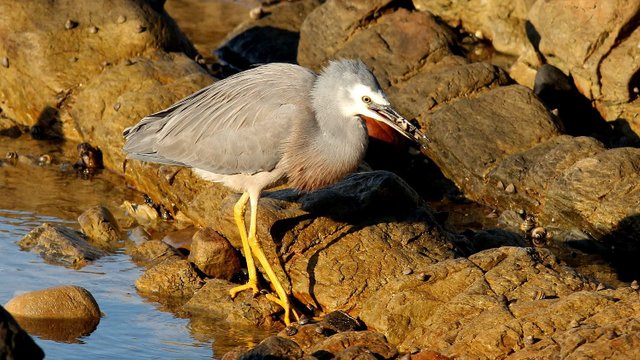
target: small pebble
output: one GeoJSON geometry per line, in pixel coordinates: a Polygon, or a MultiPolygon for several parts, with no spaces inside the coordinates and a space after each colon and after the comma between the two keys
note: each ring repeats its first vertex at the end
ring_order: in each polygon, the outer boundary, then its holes
{"type": "Polygon", "coordinates": [[[299,320],[298,323],[300,325],[305,325],[309,323],[310,321],[310,320],[305,314],[301,315],[299,320]]]}
{"type": "Polygon", "coordinates": [[[107,61],[106,60],[102,62],[101,65],[102,67],[106,67],[112,65],[107,61]]]}
{"type": "Polygon", "coordinates": [[[136,28],[136,32],[139,33],[145,32],[147,30],[146,26],[142,25],[143,24],[138,24],[136,28]]]}
{"type": "Polygon", "coordinates": [[[430,279],[430,275],[428,275],[424,273],[417,273],[416,276],[420,281],[426,281],[430,279]]]}
{"type": "Polygon", "coordinates": [[[410,268],[405,268],[405,270],[404,268],[402,272],[403,274],[404,275],[409,275],[413,273],[413,270],[410,268]]]}
{"type": "Polygon", "coordinates": [[[78,57],[72,56],[74,57],[71,57],[67,60],[70,62],[76,62],[78,61],[78,57]]]}
{"type": "Polygon", "coordinates": [[[70,19],[68,19],[65,24],[65,29],[69,30],[74,28],[77,27],[78,23],[77,22],[70,19]]]}
{"type": "Polygon", "coordinates": [[[116,23],[118,24],[122,24],[122,23],[126,22],[126,17],[123,15],[119,15],[117,19],[116,18],[116,23]]]}
{"type": "Polygon", "coordinates": [[[505,186],[503,182],[499,180],[496,186],[498,189],[503,190],[505,189],[505,186]]]}
{"type": "Polygon", "coordinates": [[[640,285],[637,280],[633,280],[630,285],[631,288],[635,290],[636,290],[640,289],[640,285]]]}
{"type": "Polygon", "coordinates": [[[253,20],[257,20],[261,18],[264,14],[264,9],[263,11],[262,7],[257,7],[252,9],[251,9],[249,13],[249,17],[253,20]]]}
{"type": "Polygon", "coordinates": [[[42,166],[49,165],[50,165],[52,161],[52,157],[48,154],[44,154],[40,156],[38,160],[38,165],[42,166]]]}
{"type": "Polygon", "coordinates": [[[410,350],[411,355],[412,354],[416,354],[420,352],[420,349],[416,347],[412,347],[410,350]]]}
{"type": "Polygon", "coordinates": [[[603,283],[599,283],[596,288],[596,291],[601,291],[606,289],[606,287],[603,283]]]}
{"type": "Polygon", "coordinates": [[[534,344],[535,340],[533,336],[529,335],[530,336],[526,336],[524,340],[525,344],[530,345],[534,344]]]}
{"type": "Polygon", "coordinates": [[[574,319],[575,320],[572,320],[569,324],[570,327],[572,328],[576,328],[580,326],[579,322],[578,321],[574,319]]]}
{"type": "Polygon", "coordinates": [[[203,65],[203,64],[207,63],[206,62],[203,56],[199,54],[197,54],[194,60],[199,64],[203,65]]]}
{"type": "Polygon", "coordinates": [[[2,57],[0,60],[1,65],[6,68],[10,67],[9,66],[9,61],[8,57],[2,57]]]}
{"type": "Polygon", "coordinates": [[[121,103],[119,102],[117,102],[113,104],[113,108],[116,112],[117,111],[121,108],[121,103]]]}
{"type": "Polygon", "coordinates": [[[88,31],[93,34],[97,33],[98,32],[98,28],[96,26],[93,26],[89,27],[88,31]]]}
{"type": "Polygon", "coordinates": [[[285,331],[288,336],[293,336],[297,334],[298,333],[298,329],[296,327],[290,326],[286,328],[285,327],[285,331]]]}
{"type": "Polygon", "coordinates": [[[612,340],[619,336],[618,335],[615,330],[611,330],[607,332],[606,336],[608,340],[612,340]]]}
{"type": "Polygon", "coordinates": [[[513,183],[509,183],[505,188],[505,192],[509,194],[512,194],[516,192],[516,189],[514,184],[513,183]]]}
{"type": "Polygon", "coordinates": [[[325,329],[321,326],[319,325],[315,328],[315,332],[319,334],[324,334],[325,329]]]}

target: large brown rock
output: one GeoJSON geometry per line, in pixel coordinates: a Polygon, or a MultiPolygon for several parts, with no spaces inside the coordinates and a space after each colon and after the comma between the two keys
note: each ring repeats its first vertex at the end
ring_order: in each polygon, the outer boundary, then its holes
{"type": "MultiPolygon", "coordinates": [[[[621,323],[615,329],[625,329],[615,335],[629,343],[622,347],[623,357],[637,357],[637,350],[629,347],[639,336],[635,329],[640,301],[636,292],[629,288],[597,291],[596,285],[571,269],[557,262],[548,250],[536,250],[529,248],[501,248],[483,251],[465,259],[447,260],[422,269],[427,279],[402,279],[388,284],[376,297],[372,297],[364,304],[361,316],[364,321],[387,336],[392,344],[398,344],[401,351],[414,347],[430,349],[451,357],[503,357],[524,349],[538,342],[549,343],[560,337],[567,337],[578,329],[590,334],[581,338],[580,346],[591,349],[590,341],[606,345],[597,352],[603,356],[617,350],[615,343],[597,340],[597,335],[614,323],[621,323]]],[[[570,341],[557,346],[571,352],[570,341]]]]}
{"type": "Polygon", "coordinates": [[[343,57],[360,58],[371,67],[383,88],[387,89],[391,85],[407,80],[417,73],[439,61],[446,61],[454,63],[465,63],[464,59],[452,56],[451,50],[455,42],[455,36],[451,30],[441,25],[429,13],[411,12],[404,9],[393,11],[393,6],[389,0],[367,1],[328,1],[313,11],[305,20],[300,31],[300,42],[298,50],[298,62],[317,71],[331,59],[343,57]]]}
{"type": "MultiPolygon", "coordinates": [[[[350,175],[345,180],[325,189],[305,194],[297,194],[291,191],[277,192],[259,201],[257,237],[270,263],[283,286],[291,289],[293,296],[304,303],[326,311],[341,309],[350,312],[357,312],[363,298],[375,293],[384,284],[396,277],[402,277],[405,269],[415,268],[453,257],[455,249],[447,234],[437,223],[419,195],[397,176],[384,170],[350,175]]],[[[232,207],[235,199],[229,199],[225,203],[219,219],[214,220],[220,232],[236,246],[240,247],[240,240],[232,215],[232,207]]]]}
{"type": "MultiPolygon", "coordinates": [[[[74,123],[69,119],[61,120],[72,105],[76,94],[97,75],[113,64],[121,64],[127,59],[158,49],[187,52],[191,57],[195,56],[195,50],[163,10],[161,1],[130,1],[78,2],[69,0],[52,2],[30,1],[15,2],[6,0],[0,2],[0,13],[6,14],[0,20],[0,57],[7,59],[8,66],[0,67],[0,97],[4,115],[21,124],[54,127],[57,134],[78,140],[80,138],[74,123]]],[[[129,77],[129,86],[134,84],[129,77]]],[[[75,118],[81,121],[91,120],[75,118]]]]}
{"type": "Polygon", "coordinates": [[[414,7],[421,11],[428,11],[441,18],[453,27],[461,27],[467,32],[474,34],[480,38],[489,40],[495,49],[501,52],[518,55],[530,46],[525,29],[528,12],[535,0],[492,0],[488,1],[478,0],[465,1],[427,0],[413,0],[414,7]]]}

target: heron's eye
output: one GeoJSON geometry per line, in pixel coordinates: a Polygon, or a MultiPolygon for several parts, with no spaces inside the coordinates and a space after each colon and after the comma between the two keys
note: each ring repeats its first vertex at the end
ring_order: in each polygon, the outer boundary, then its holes
{"type": "Polygon", "coordinates": [[[369,96],[364,96],[363,95],[362,100],[365,104],[369,104],[373,101],[372,100],[369,96]]]}

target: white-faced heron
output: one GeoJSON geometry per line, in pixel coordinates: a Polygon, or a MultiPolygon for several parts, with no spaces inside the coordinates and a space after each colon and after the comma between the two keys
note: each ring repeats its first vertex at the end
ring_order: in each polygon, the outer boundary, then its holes
{"type": "Polygon", "coordinates": [[[143,118],[138,124],[123,131],[126,141],[124,148],[128,158],[158,163],[187,166],[204,179],[221,183],[242,194],[234,207],[234,216],[241,238],[249,276],[248,282],[231,290],[231,297],[248,288],[257,293],[258,289],[254,256],[260,262],[279,297],[268,294],[268,298],[284,307],[284,322],[289,325],[290,305],[288,294],[278,280],[256,239],[256,224],[258,200],[262,190],[287,181],[289,185],[299,190],[308,191],[334,183],[357,168],[365,153],[369,141],[364,119],[369,118],[385,124],[424,147],[428,140],[426,136],[393,109],[374,76],[361,61],[353,60],[331,61],[319,76],[299,65],[276,63],[260,66],[234,75],[204,88],[167,109],[143,118]],[[247,201],[251,205],[249,233],[247,233],[244,218],[247,201]]]}

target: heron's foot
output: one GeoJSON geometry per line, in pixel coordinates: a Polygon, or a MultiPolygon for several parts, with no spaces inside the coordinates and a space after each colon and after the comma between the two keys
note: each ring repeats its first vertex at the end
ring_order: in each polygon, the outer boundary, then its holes
{"type": "Polygon", "coordinates": [[[290,315],[293,314],[296,322],[297,321],[301,320],[297,312],[291,305],[287,296],[283,299],[277,297],[272,294],[266,294],[265,297],[269,300],[279,305],[283,308],[285,312],[284,317],[284,321],[287,326],[289,326],[291,322],[290,319],[290,315]]]}
{"type": "Polygon", "coordinates": [[[253,281],[250,279],[246,284],[234,287],[229,292],[232,299],[240,292],[246,290],[251,289],[253,292],[254,297],[259,291],[257,284],[257,281],[253,281]]]}

